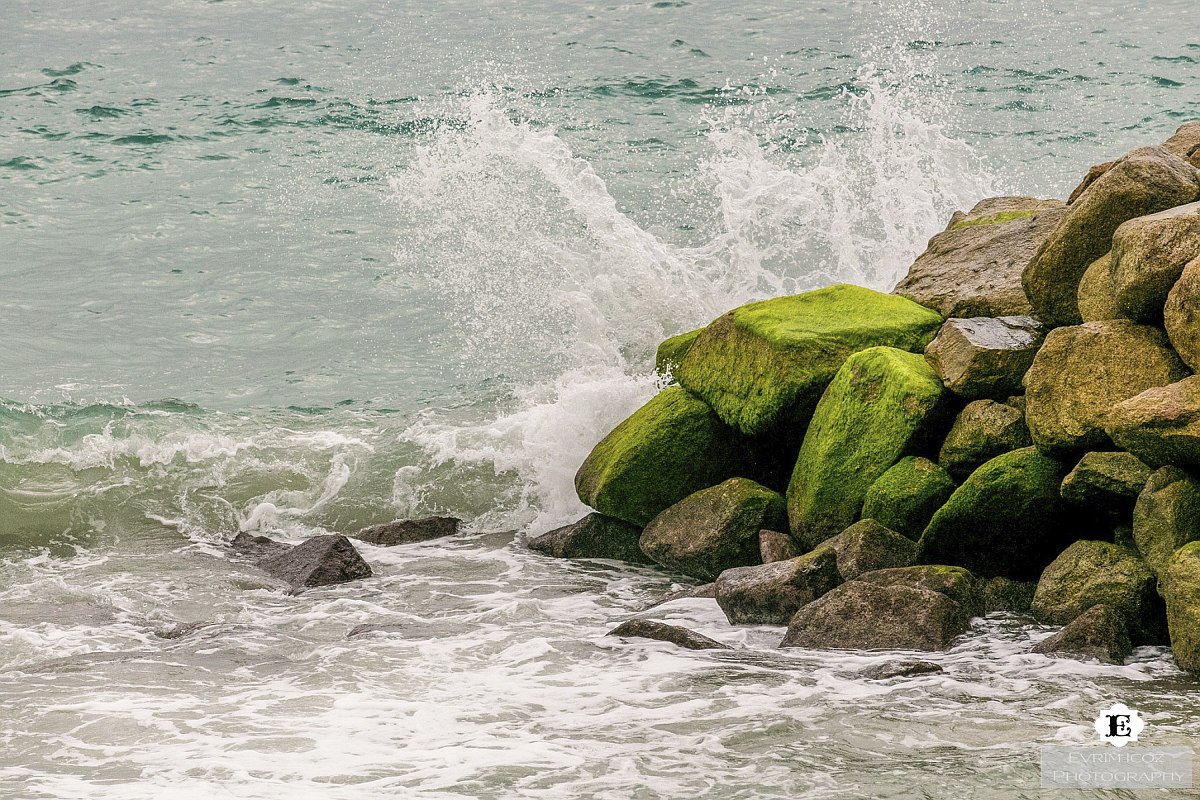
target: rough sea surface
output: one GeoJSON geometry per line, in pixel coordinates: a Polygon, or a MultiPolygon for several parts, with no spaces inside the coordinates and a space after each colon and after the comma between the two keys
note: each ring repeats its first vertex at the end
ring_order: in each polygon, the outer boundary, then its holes
{"type": "MultiPolygon", "coordinates": [[[[657,342],[753,299],[848,281],[888,290],[953,211],[1000,191],[1064,197],[1090,165],[1163,138],[1200,113],[1200,36],[1194,0],[924,0],[617,2],[166,0],[5,0],[0,28],[0,772],[3,798],[879,798],[1035,798],[1040,744],[1095,743],[1091,719],[1111,702],[1124,701],[1148,718],[1143,743],[1172,746],[1200,741],[1200,694],[1161,650],[1143,649],[1123,668],[1050,660],[1027,650],[1050,632],[1001,615],[984,620],[939,662],[944,674],[871,683],[853,673],[890,657],[775,650],[782,628],[728,626],[712,600],[674,601],[646,615],[689,625],[736,648],[711,654],[604,637],[605,632],[674,587],[657,570],[547,560],[524,549],[524,538],[581,515],[570,480],[592,443],[656,390],[651,361],[657,342]],[[390,549],[360,546],[377,578],[291,596],[225,556],[223,543],[240,530],[291,540],[431,513],[468,520],[458,538],[390,549]],[[393,631],[347,638],[363,622],[398,625],[393,631]]],[[[1133,797],[1111,789],[1072,797],[1133,797]]]]}

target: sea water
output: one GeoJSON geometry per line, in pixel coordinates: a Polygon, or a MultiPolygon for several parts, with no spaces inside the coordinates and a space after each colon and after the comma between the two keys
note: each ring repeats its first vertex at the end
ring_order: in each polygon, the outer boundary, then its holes
{"type": "Polygon", "coordinates": [[[582,515],[571,478],[592,444],[659,388],[651,366],[656,344],[746,301],[848,281],[887,291],[953,212],[999,192],[1064,197],[1091,164],[1164,139],[1183,121],[1200,118],[1200,36],[1192,0],[848,0],[844,2],[515,2],[6,0],[0,25],[0,770],[2,798],[756,797],[1034,797],[1040,744],[1094,743],[1093,716],[1117,699],[1143,711],[1153,745],[1193,744],[1200,735],[1200,693],[1160,649],[1143,648],[1121,668],[1053,660],[1027,653],[1049,630],[993,615],[938,661],[944,673],[880,683],[854,676],[889,655],[777,651],[781,627],[729,627],[712,600],[675,601],[646,614],[694,628],[735,647],[712,655],[604,637],[604,633],[677,585],[658,570],[546,559],[526,550],[523,539],[582,515]],[[377,577],[291,596],[227,557],[223,544],[240,530],[295,541],[401,517],[461,516],[465,532],[453,539],[388,549],[359,544],[377,577]],[[361,623],[399,626],[391,632],[347,637],[361,623]]]}

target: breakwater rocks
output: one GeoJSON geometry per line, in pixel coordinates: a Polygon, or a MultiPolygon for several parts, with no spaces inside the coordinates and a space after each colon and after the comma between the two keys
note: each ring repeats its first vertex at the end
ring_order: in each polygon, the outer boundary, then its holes
{"type": "Polygon", "coordinates": [[[656,365],[671,384],[598,443],[575,476],[578,495],[596,512],[575,525],[531,540],[546,555],[645,561],[714,585],[715,598],[732,624],[786,624],[781,647],[942,650],[968,629],[970,618],[1001,608],[1064,628],[1038,651],[1120,662],[1136,645],[1172,645],[1176,663],[1200,673],[1200,378],[1200,252],[1200,122],[1192,122],[1159,146],[1144,147],[1091,169],[1067,202],[1025,197],[989,198],[953,216],[890,295],[847,284],[748,304],[662,344],[656,365]]]}

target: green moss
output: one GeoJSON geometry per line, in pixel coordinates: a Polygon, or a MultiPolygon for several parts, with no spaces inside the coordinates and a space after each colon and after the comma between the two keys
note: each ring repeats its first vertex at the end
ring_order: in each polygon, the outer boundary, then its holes
{"type": "Polygon", "coordinates": [[[984,612],[984,603],[980,588],[974,576],[965,568],[943,565],[921,565],[879,570],[861,575],[856,580],[883,585],[905,585],[937,592],[960,604],[970,617],[981,616],[984,612]]]}
{"type": "Polygon", "coordinates": [[[1033,208],[1031,209],[1023,209],[1003,211],[990,215],[974,218],[965,219],[951,226],[950,230],[985,225],[991,225],[1034,216],[1044,209],[1033,208]]]}
{"type": "Polygon", "coordinates": [[[944,469],[928,459],[910,456],[902,459],[890,468],[871,485],[865,496],[862,512],[863,519],[874,519],[887,527],[913,539],[918,539],[935,512],[941,507],[954,491],[955,483],[944,469]]]}
{"type": "Polygon", "coordinates": [[[658,347],[655,362],[656,372],[662,375],[673,374],[684,357],[704,329],[699,329],[677,335],[664,340],[658,347]]]}
{"type": "Polygon", "coordinates": [[[838,285],[811,292],[748,304],[719,317],[699,335],[674,373],[681,384],[706,401],[726,423],[749,435],[758,435],[785,425],[804,425],[826,386],[848,355],[870,347],[885,346],[921,352],[943,322],[938,314],[907,299],[849,285],[838,285]]]}
{"type": "Polygon", "coordinates": [[[599,512],[642,527],[663,510],[693,493],[733,476],[755,473],[753,454],[738,434],[720,421],[704,403],[679,387],[670,387],[657,395],[617,427],[592,450],[575,477],[576,490],[582,501],[599,512]]]}
{"type": "Polygon", "coordinates": [[[844,530],[859,517],[868,488],[916,443],[942,404],[943,383],[920,355],[888,347],[873,347],[855,354],[845,361],[820,400],[800,449],[788,489],[788,512],[793,534],[810,548],[844,530]]]}
{"type": "Polygon", "coordinates": [[[1175,551],[1164,570],[1162,586],[1166,607],[1170,638],[1175,662],[1182,669],[1200,674],[1200,542],[1192,542],[1175,551]]]}

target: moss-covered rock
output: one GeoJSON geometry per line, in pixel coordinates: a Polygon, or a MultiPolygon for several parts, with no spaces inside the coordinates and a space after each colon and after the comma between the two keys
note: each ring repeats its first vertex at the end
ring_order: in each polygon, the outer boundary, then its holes
{"type": "Polygon", "coordinates": [[[1030,317],[1009,316],[997,318],[948,319],[925,351],[926,359],[943,380],[947,389],[964,398],[1003,398],[1022,391],[1023,379],[1044,339],[1045,331],[1042,325],[1030,317]]]}
{"type": "Polygon", "coordinates": [[[1168,294],[1179,279],[1186,264],[1200,254],[1200,203],[1192,203],[1123,222],[1113,236],[1111,275],[1115,301],[1124,316],[1139,322],[1154,324],[1161,321],[1168,294]]]}
{"type": "Polygon", "coordinates": [[[1065,625],[1094,605],[1107,605],[1121,613],[1135,642],[1141,644],[1163,643],[1163,610],[1157,593],[1155,576],[1135,552],[1108,542],[1096,541],[1077,541],[1060,554],[1045,570],[1040,579],[1030,610],[1037,619],[1050,624],[1065,625]]]}
{"type": "Polygon", "coordinates": [[[1079,450],[1103,448],[1110,441],[1104,428],[1109,414],[1117,404],[1153,387],[1165,386],[1184,377],[1188,372],[1160,329],[1123,320],[1108,320],[1052,330],[1026,376],[1026,420],[1035,445],[1054,456],[1067,456],[1079,450]]]}
{"type": "Polygon", "coordinates": [[[907,299],[848,285],[836,285],[821,290],[752,303],[729,312],[710,324],[696,339],[674,373],[680,384],[707,402],[725,422],[748,435],[762,434],[780,426],[801,425],[807,420],[827,384],[850,354],[875,346],[889,346],[911,351],[922,351],[942,322],[941,316],[907,299]]]}
{"type": "Polygon", "coordinates": [[[982,584],[981,591],[985,613],[1002,612],[1021,614],[1028,614],[1037,586],[1036,581],[1016,581],[1002,577],[994,577],[982,584]]]}
{"type": "Polygon", "coordinates": [[[799,608],[827,593],[841,582],[837,569],[837,560],[833,551],[826,547],[814,552],[785,561],[726,570],[717,578],[715,586],[715,599],[731,624],[786,624],[799,608]]]}
{"type": "Polygon", "coordinates": [[[1172,556],[1163,572],[1162,590],[1165,601],[1171,643],[1175,662],[1181,669],[1192,672],[1200,672],[1200,542],[1193,542],[1178,549],[1172,556]]]}
{"type": "Polygon", "coordinates": [[[1123,614],[1109,606],[1101,604],[1093,606],[1066,625],[1062,630],[1039,643],[1033,648],[1033,652],[1057,657],[1095,659],[1103,663],[1120,664],[1132,653],[1133,648],[1123,614]]]}
{"type": "Polygon", "coordinates": [[[851,526],[841,533],[823,542],[818,549],[831,549],[836,555],[837,570],[843,580],[853,580],[863,573],[886,568],[910,566],[915,562],[916,546],[913,541],[871,519],[864,519],[851,526]]]}
{"type": "Polygon", "coordinates": [[[1200,255],[1185,264],[1179,278],[1170,290],[1163,311],[1165,329],[1172,344],[1185,363],[1194,370],[1200,370],[1200,255]]]}
{"type": "Polygon", "coordinates": [[[1200,481],[1176,467],[1167,466],[1159,469],[1150,476],[1137,499],[1133,514],[1133,539],[1139,552],[1149,569],[1160,576],[1173,552],[1183,545],[1200,539],[1200,481]]]}
{"type": "Polygon", "coordinates": [[[1117,304],[1111,271],[1112,255],[1110,251],[1087,267],[1080,282],[1077,294],[1080,316],[1084,322],[1098,321],[1125,318],[1117,304]]]}
{"type": "Polygon", "coordinates": [[[925,589],[941,593],[960,605],[970,617],[982,616],[985,608],[980,586],[974,575],[962,567],[939,565],[919,565],[906,567],[882,569],[861,574],[854,579],[878,585],[902,585],[925,589]]]}
{"type": "Polygon", "coordinates": [[[939,462],[954,480],[963,480],[985,462],[999,455],[1031,445],[1032,441],[1022,412],[1012,406],[989,400],[978,400],[967,404],[956,418],[940,449],[939,462]]]}
{"type": "Polygon", "coordinates": [[[661,375],[673,375],[683,358],[703,331],[703,328],[683,333],[664,340],[657,348],[655,363],[656,371],[661,375]]]}
{"type": "Polygon", "coordinates": [[[1171,384],[1146,390],[1114,406],[1106,418],[1106,432],[1116,444],[1132,453],[1152,467],[1173,464],[1192,467],[1200,466],[1200,376],[1193,376],[1171,384]]]}
{"type": "Polygon", "coordinates": [[[734,478],[712,487],[696,492],[660,513],[644,529],[640,541],[641,550],[656,563],[701,580],[714,580],[723,570],[759,563],[758,533],[761,529],[782,527],[786,519],[784,497],[748,479],[734,478]]]}
{"type": "Polygon", "coordinates": [[[788,510],[793,536],[809,549],[846,528],[859,517],[867,490],[882,474],[919,442],[941,410],[943,385],[921,355],[887,347],[875,347],[857,353],[846,360],[823,395],[804,438],[788,489],[788,510]]]}
{"type": "Polygon", "coordinates": [[[999,456],[987,462],[969,476],[934,516],[919,542],[918,559],[920,563],[960,565],[983,577],[1003,576],[1019,580],[1035,579],[1049,562],[1076,536],[1073,522],[1064,512],[1059,489],[1065,470],[1060,463],[1029,447],[999,456]]]}
{"type": "Polygon", "coordinates": [[[1023,272],[1022,283],[1035,317],[1050,325],[1075,325],[1082,321],[1077,303],[1079,283],[1087,267],[1111,249],[1113,234],[1123,222],[1195,201],[1200,195],[1200,176],[1195,168],[1161,146],[1136,149],[1120,159],[1086,188],[1042,244],[1023,272]]]}
{"type": "Polygon", "coordinates": [[[642,527],[663,510],[695,492],[737,475],[757,475],[756,458],[744,441],[737,433],[722,423],[706,404],[680,387],[672,387],[661,392],[619,425],[592,450],[575,477],[576,490],[581,500],[599,512],[642,527]]]}
{"type": "Polygon", "coordinates": [[[863,519],[874,519],[886,527],[914,540],[918,538],[938,508],[942,506],[955,489],[955,483],[942,467],[923,457],[910,456],[903,458],[880,476],[870,487],[865,496],[862,512],[863,519]]]}
{"type": "Polygon", "coordinates": [[[1086,453],[1063,481],[1061,492],[1063,499],[1080,506],[1117,512],[1130,511],[1150,476],[1151,470],[1147,465],[1131,453],[1118,451],[1114,452],[1094,452],[1086,453]]]}

